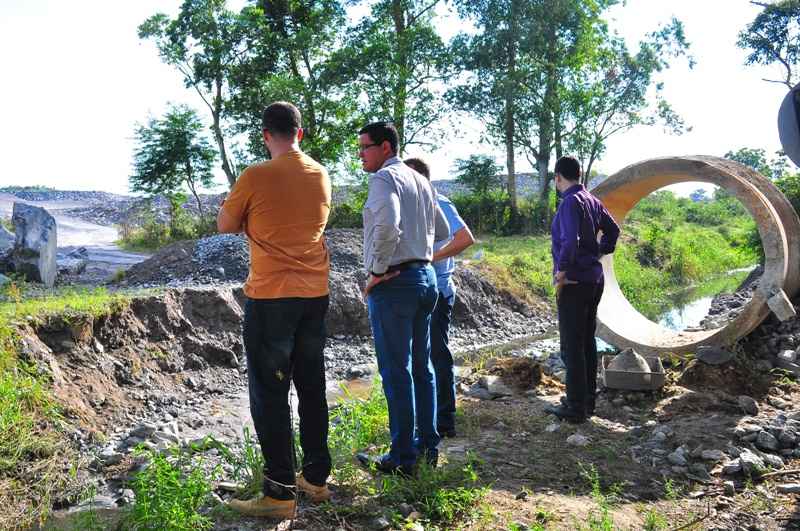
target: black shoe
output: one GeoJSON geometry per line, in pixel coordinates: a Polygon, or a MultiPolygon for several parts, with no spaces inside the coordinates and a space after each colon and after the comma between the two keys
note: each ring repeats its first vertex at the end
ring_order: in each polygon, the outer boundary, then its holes
{"type": "MultiPolygon", "coordinates": [[[[595,412],[595,400],[588,399],[586,405],[586,416],[589,417],[593,416],[595,412]]],[[[568,407],[568,404],[566,396],[562,396],[560,399],[560,403],[566,407],[568,407]]]]}
{"type": "Polygon", "coordinates": [[[576,411],[564,405],[548,405],[543,409],[546,413],[554,415],[560,419],[565,420],[571,423],[576,423],[576,424],[585,422],[587,419],[586,415],[582,412],[576,411]]]}
{"type": "Polygon", "coordinates": [[[450,428],[452,429],[436,429],[439,434],[441,438],[453,438],[457,437],[457,434],[455,428],[450,428]]]}
{"type": "Polygon", "coordinates": [[[438,464],[438,460],[439,454],[438,450],[434,449],[435,450],[428,450],[424,451],[420,454],[418,459],[418,463],[424,460],[427,465],[431,468],[435,468],[438,464]]]}
{"type": "Polygon", "coordinates": [[[376,470],[385,474],[394,474],[407,477],[414,476],[414,469],[413,465],[398,465],[391,460],[388,455],[380,456],[372,456],[363,452],[359,452],[355,455],[361,465],[368,470],[376,470]]]}

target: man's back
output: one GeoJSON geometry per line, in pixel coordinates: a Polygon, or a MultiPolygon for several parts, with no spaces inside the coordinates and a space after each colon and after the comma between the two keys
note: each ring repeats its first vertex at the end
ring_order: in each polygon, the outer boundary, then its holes
{"type": "Polygon", "coordinates": [[[433,251],[434,232],[441,238],[447,236],[448,229],[440,212],[437,219],[437,207],[433,189],[429,182],[403,163],[397,158],[390,158],[384,166],[370,178],[369,196],[364,208],[365,247],[364,245],[365,265],[368,271],[383,272],[386,266],[393,265],[411,260],[431,260],[433,251]]]}
{"type": "Polygon", "coordinates": [[[323,235],[330,209],[331,199],[331,187],[326,169],[300,151],[292,150],[272,160],[251,166],[243,172],[225,203],[225,209],[235,215],[241,213],[250,246],[250,272],[245,288],[246,296],[256,299],[266,299],[292,297],[318,297],[328,294],[329,258],[323,235]]]}

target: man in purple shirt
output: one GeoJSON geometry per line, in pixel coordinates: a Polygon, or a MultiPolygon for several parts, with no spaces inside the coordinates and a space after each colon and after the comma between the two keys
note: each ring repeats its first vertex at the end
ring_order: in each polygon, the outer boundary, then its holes
{"type": "Polygon", "coordinates": [[[581,171],[579,162],[574,157],[566,156],[559,159],[555,166],[555,187],[562,198],[551,227],[554,284],[556,289],[561,350],[566,366],[566,396],[560,405],[547,407],[545,411],[567,421],[578,423],[583,422],[594,413],[598,359],[595,337],[597,308],[601,298],[604,284],[603,271],[599,260],[602,255],[613,253],[620,229],[600,200],[588,192],[580,182],[581,171]]]}

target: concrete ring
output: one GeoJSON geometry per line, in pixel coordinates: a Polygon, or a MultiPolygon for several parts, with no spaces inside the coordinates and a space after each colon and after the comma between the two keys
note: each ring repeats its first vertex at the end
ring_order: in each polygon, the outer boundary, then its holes
{"type": "Polygon", "coordinates": [[[764,273],[752,298],[738,316],[721,328],[699,331],[672,331],[652,322],[636,310],[622,293],[614,273],[613,254],[601,259],[605,276],[605,289],[598,311],[598,336],[619,348],[633,348],[642,354],[656,355],[692,353],[700,345],[726,346],[745,336],[763,321],[771,309],[783,320],[795,314],[789,299],[800,289],[800,219],[787,199],[767,178],[741,164],[725,159],[707,156],[688,156],[647,160],[627,167],[610,177],[591,191],[603,202],[624,231],[624,218],[637,203],[652,192],[672,184],[695,181],[715,184],[727,190],[742,202],[757,224],[765,256],[764,273]]]}

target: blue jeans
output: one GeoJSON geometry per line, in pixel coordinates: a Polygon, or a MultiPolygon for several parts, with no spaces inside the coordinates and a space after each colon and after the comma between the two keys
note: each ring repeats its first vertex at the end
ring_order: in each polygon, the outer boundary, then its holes
{"type": "Polygon", "coordinates": [[[389,457],[393,463],[402,466],[415,464],[419,452],[435,452],[440,439],[436,429],[436,401],[435,380],[430,357],[430,321],[437,297],[436,277],[433,268],[429,265],[421,268],[402,270],[398,276],[375,286],[368,297],[368,307],[375,345],[379,370],[388,407],[391,447],[389,457]]]}
{"type": "Polygon", "coordinates": [[[456,396],[454,365],[452,354],[449,348],[449,329],[455,297],[455,295],[446,296],[440,292],[431,319],[431,359],[435,372],[437,396],[437,429],[440,433],[444,431],[451,431],[455,429],[456,396]]]}

